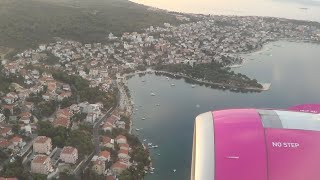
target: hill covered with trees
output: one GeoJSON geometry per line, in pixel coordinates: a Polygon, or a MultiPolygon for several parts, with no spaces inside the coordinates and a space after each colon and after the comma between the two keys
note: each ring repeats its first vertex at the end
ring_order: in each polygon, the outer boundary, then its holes
{"type": "Polygon", "coordinates": [[[138,31],[151,25],[162,25],[166,22],[173,24],[179,23],[173,14],[163,11],[155,11],[145,6],[134,3],[127,0],[0,0],[0,46],[19,48],[24,48],[37,45],[41,43],[52,41],[54,37],[59,37],[84,42],[100,42],[106,40],[107,35],[111,32],[116,35],[129,31],[138,31]]]}

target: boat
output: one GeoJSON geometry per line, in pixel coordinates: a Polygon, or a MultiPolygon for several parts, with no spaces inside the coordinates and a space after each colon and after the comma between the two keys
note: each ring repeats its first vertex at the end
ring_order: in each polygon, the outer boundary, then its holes
{"type": "Polygon", "coordinates": [[[175,84],[171,84],[171,86],[175,86],[175,84]]]}
{"type": "Polygon", "coordinates": [[[154,146],[151,147],[153,148],[158,148],[158,145],[154,145],[154,146]]]}
{"type": "Polygon", "coordinates": [[[160,106],[160,104],[156,104],[156,106],[160,106]]]}
{"type": "Polygon", "coordinates": [[[152,146],[152,143],[148,143],[148,146],[152,146]]]}
{"type": "Polygon", "coordinates": [[[192,88],[195,88],[195,85],[192,85],[192,88]]]}
{"type": "Polygon", "coordinates": [[[134,130],[139,131],[141,130],[137,128],[134,130]]]}
{"type": "Polygon", "coordinates": [[[151,171],[150,173],[153,174],[155,172],[151,171]]]}
{"type": "Polygon", "coordinates": [[[166,77],[167,80],[169,80],[169,77],[166,77]]]}
{"type": "Polygon", "coordinates": [[[136,109],[134,110],[138,111],[138,109],[136,109]]]}
{"type": "Polygon", "coordinates": [[[145,142],[146,142],[147,139],[142,140],[145,142]]]}
{"type": "Polygon", "coordinates": [[[153,93],[150,93],[151,96],[155,96],[157,94],[153,93]]]}
{"type": "Polygon", "coordinates": [[[173,172],[176,172],[176,169],[173,169],[173,172]]]}
{"type": "Polygon", "coordinates": [[[147,118],[143,117],[142,120],[145,120],[147,118]]]}
{"type": "Polygon", "coordinates": [[[160,153],[156,154],[159,156],[160,156],[160,153]]]}

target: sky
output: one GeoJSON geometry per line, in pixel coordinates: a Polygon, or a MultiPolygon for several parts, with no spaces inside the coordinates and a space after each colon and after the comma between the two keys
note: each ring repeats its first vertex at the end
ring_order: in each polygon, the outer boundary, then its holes
{"type": "Polygon", "coordinates": [[[151,6],[169,10],[174,11],[190,13],[214,14],[231,15],[246,15],[267,16],[288,18],[292,19],[296,19],[320,21],[320,0],[131,0],[131,1],[151,6]],[[306,9],[300,9],[302,8],[308,8],[306,9]]]}

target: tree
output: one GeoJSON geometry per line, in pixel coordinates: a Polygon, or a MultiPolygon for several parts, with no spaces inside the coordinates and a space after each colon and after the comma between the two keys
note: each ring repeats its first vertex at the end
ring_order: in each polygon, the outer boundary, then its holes
{"type": "Polygon", "coordinates": [[[4,109],[4,117],[5,115],[6,119],[9,119],[9,117],[11,114],[10,110],[8,109],[4,109]]]}

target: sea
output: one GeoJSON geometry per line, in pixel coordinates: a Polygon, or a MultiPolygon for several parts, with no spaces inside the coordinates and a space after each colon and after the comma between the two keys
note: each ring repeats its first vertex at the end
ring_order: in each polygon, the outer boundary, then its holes
{"type": "Polygon", "coordinates": [[[189,13],[209,14],[222,15],[228,15],[251,16],[260,16],[279,17],[283,18],[305,20],[316,21],[320,22],[320,0],[130,0],[133,2],[162,9],[178,12],[189,13]]]}
{"type": "Polygon", "coordinates": [[[133,133],[137,135],[143,143],[152,143],[159,146],[150,150],[153,166],[155,169],[153,174],[148,174],[145,179],[148,180],[186,180],[190,179],[190,172],[192,149],[192,140],[194,120],[197,115],[208,111],[229,108],[278,108],[285,109],[294,105],[308,103],[320,103],[320,47],[318,44],[278,41],[266,45],[259,51],[249,54],[242,55],[246,62],[240,67],[231,70],[245,74],[252,78],[256,78],[260,82],[271,83],[270,90],[257,93],[236,93],[228,91],[219,90],[197,85],[193,87],[182,79],[168,79],[164,76],[158,76],[151,74],[140,76],[136,75],[128,80],[128,84],[134,104],[135,111],[133,115],[133,133]],[[156,96],[149,95],[152,91],[156,96]]]}

